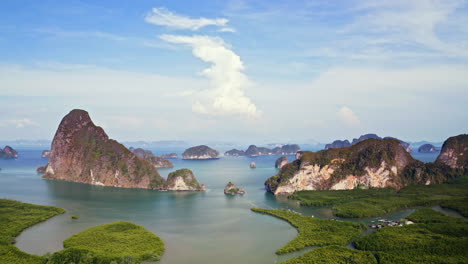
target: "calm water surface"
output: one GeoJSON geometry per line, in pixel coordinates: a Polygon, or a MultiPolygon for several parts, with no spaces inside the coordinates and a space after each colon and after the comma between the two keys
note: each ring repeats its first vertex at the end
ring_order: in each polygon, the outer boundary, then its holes
{"type": "MultiPolygon", "coordinates": [[[[43,180],[35,171],[37,166],[47,164],[47,159],[40,158],[41,150],[20,150],[18,160],[0,160],[0,197],[37,204],[58,206],[67,210],[65,214],[57,216],[24,231],[17,239],[16,246],[27,252],[41,255],[62,249],[62,241],[86,228],[115,221],[125,220],[134,222],[143,226],[162,237],[166,245],[166,251],[159,263],[177,264],[182,263],[274,263],[285,260],[284,256],[278,257],[273,252],[296,236],[296,230],[284,221],[268,216],[256,214],[250,211],[251,207],[272,208],[290,208],[303,214],[323,218],[334,218],[329,208],[300,207],[297,202],[275,197],[264,191],[263,184],[265,180],[276,173],[274,162],[279,156],[245,157],[225,157],[215,160],[194,161],[177,159],[172,160],[176,167],[169,169],[159,169],[160,173],[164,178],[170,172],[180,168],[188,168],[193,170],[199,182],[207,186],[207,192],[167,192],[94,186],[70,182],[43,180]],[[224,195],[223,188],[230,180],[246,190],[248,194],[233,197],[224,195]],[[253,161],[257,163],[257,169],[250,169],[249,164],[253,161]],[[79,216],[79,220],[70,220],[71,215],[79,216]]],[[[412,209],[392,213],[385,217],[399,219],[411,213],[412,209]]],[[[378,218],[362,220],[369,223],[378,218]]],[[[432,155],[433,161],[437,155],[432,155]]]]}

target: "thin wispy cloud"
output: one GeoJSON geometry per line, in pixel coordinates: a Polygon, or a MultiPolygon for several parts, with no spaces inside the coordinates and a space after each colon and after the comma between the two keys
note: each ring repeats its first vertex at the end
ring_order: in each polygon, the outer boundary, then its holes
{"type": "Polygon", "coordinates": [[[239,56],[231,50],[221,38],[215,37],[197,35],[193,36],[169,35],[162,35],[161,39],[170,43],[187,45],[191,47],[194,56],[206,62],[212,63],[211,67],[204,69],[201,74],[209,78],[212,84],[212,88],[199,93],[199,97],[192,107],[193,111],[201,114],[220,115],[245,115],[251,117],[258,117],[260,113],[255,105],[250,98],[245,95],[244,88],[249,86],[250,82],[247,76],[243,73],[244,67],[243,63],[239,56]]]}
{"type": "Polygon", "coordinates": [[[66,30],[58,28],[40,28],[35,30],[35,32],[61,38],[98,38],[111,40],[118,41],[126,40],[128,38],[126,37],[118,35],[106,32],[91,30],[92,31],[84,31],[66,30]]]}
{"type": "Polygon", "coordinates": [[[160,26],[165,26],[170,28],[179,29],[184,29],[189,30],[196,31],[204,27],[211,26],[221,27],[221,32],[235,32],[232,28],[227,27],[228,19],[222,18],[213,18],[215,19],[201,17],[199,18],[191,18],[187,16],[176,14],[170,11],[165,8],[153,8],[151,12],[146,15],[145,20],[146,22],[160,26]]]}
{"type": "Polygon", "coordinates": [[[361,123],[360,119],[358,117],[349,107],[345,106],[344,106],[340,108],[337,114],[338,114],[338,116],[345,125],[352,128],[356,128],[360,127],[361,123]]]}

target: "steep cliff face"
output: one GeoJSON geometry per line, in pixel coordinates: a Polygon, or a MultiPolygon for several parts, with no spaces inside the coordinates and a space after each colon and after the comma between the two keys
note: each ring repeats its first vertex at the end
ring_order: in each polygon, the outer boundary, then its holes
{"type": "Polygon", "coordinates": [[[204,185],[199,183],[196,179],[192,171],[188,169],[180,169],[169,174],[168,176],[166,188],[167,190],[180,191],[205,191],[206,189],[204,185]]]}
{"type": "Polygon", "coordinates": [[[397,189],[410,184],[420,184],[441,183],[445,179],[441,175],[444,168],[434,167],[426,168],[424,163],[416,160],[404,149],[398,140],[392,139],[367,139],[349,147],[324,150],[317,152],[304,152],[300,158],[284,166],[277,175],[273,176],[265,182],[266,189],[276,194],[290,194],[300,190],[327,190],[352,189],[359,186],[383,188],[388,187],[397,189]],[[427,171],[438,171],[433,175],[427,171]]]}
{"type": "Polygon", "coordinates": [[[141,148],[131,148],[128,150],[131,150],[138,158],[149,161],[152,164],[157,168],[171,168],[173,167],[173,163],[166,159],[161,157],[156,156],[149,150],[145,150],[141,148]]]}
{"type": "Polygon", "coordinates": [[[436,161],[437,163],[441,163],[446,165],[454,169],[461,169],[467,171],[468,169],[468,134],[464,134],[452,137],[451,137],[446,140],[443,145],[440,153],[436,161]]]}
{"type": "Polygon", "coordinates": [[[279,168],[280,169],[286,165],[289,161],[287,156],[283,156],[279,158],[278,158],[275,163],[275,168],[279,168]]]}
{"type": "Polygon", "coordinates": [[[7,159],[13,159],[18,158],[18,152],[11,147],[9,146],[5,146],[4,149],[1,149],[0,147],[0,158],[7,159]]]}
{"type": "Polygon", "coordinates": [[[190,148],[185,150],[181,157],[184,159],[210,159],[219,158],[219,152],[205,145],[202,145],[193,147],[190,148]]]}
{"type": "Polygon", "coordinates": [[[43,158],[49,158],[50,156],[50,150],[43,150],[41,156],[43,158]]]}
{"type": "Polygon", "coordinates": [[[107,135],[102,128],[95,125],[91,120],[88,113],[83,110],[73,110],[63,118],[53,139],[49,162],[46,166],[45,173],[43,177],[47,179],[57,179],[84,183],[88,184],[119,187],[134,188],[150,188],[159,189],[164,187],[165,181],[159,174],[157,170],[152,164],[145,160],[141,160],[137,156],[115,140],[109,139],[107,135]]]}

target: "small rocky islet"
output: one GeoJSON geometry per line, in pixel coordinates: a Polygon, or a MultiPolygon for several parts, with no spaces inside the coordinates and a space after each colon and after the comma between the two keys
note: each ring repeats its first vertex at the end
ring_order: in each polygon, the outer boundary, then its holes
{"type": "Polygon", "coordinates": [[[233,182],[229,182],[225,187],[224,190],[224,194],[229,195],[244,194],[247,192],[244,189],[237,187],[236,186],[233,182]]]}
{"type": "Polygon", "coordinates": [[[289,144],[285,145],[282,145],[280,148],[279,146],[272,149],[271,149],[264,147],[258,147],[255,145],[250,145],[245,151],[236,149],[229,150],[224,153],[225,156],[252,156],[275,155],[293,155],[297,153],[300,149],[299,145],[295,144],[289,144]]]}

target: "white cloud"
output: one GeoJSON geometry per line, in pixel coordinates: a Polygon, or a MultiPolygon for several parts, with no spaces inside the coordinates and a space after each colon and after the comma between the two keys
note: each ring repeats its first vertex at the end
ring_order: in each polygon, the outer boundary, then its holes
{"type": "Polygon", "coordinates": [[[337,114],[341,120],[342,121],[348,126],[354,128],[360,127],[361,123],[360,119],[358,117],[349,107],[345,106],[344,106],[340,108],[337,114]]]}
{"type": "Polygon", "coordinates": [[[224,18],[220,18],[212,19],[202,17],[196,19],[181,15],[176,14],[164,8],[153,8],[151,12],[145,17],[145,21],[152,24],[178,29],[187,29],[195,31],[207,26],[211,26],[224,27],[220,30],[224,30],[224,32],[233,32],[233,29],[226,27],[229,20],[224,18]]]}
{"type": "Polygon", "coordinates": [[[198,58],[206,62],[212,63],[211,67],[204,69],[201,73],[212,81],[213,89],[208,89],[199,93],[199,100],[194,103],[192,109],[198,113],[216,115],[246,115],[250,117],[256,117],[260,114],[256,107],[252,102],[250,98],[245,95],[244,89],[250,85],[249,79],[243,72],[244,68],[243,63],[238,55],[231,50],[221,38],[197,35],[193,36],[167,35],[162,35],[161,39],[171,43],[189,45],[192,49],[193,55],[198,58]]]}
{"type": "Polygon", "coordinates": [[[37,123],[28,118],[22,118],[24,119],[7,120],[3,121],[0,126],[1,127],[15,126],[17,128],[23,128],[33,126],[37,126],[37,123]]]}

